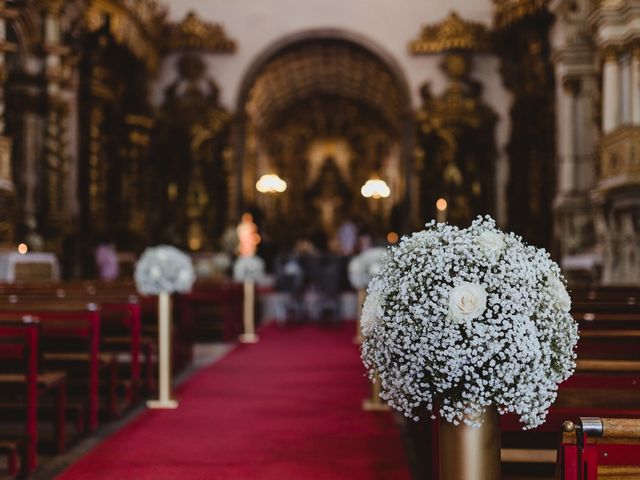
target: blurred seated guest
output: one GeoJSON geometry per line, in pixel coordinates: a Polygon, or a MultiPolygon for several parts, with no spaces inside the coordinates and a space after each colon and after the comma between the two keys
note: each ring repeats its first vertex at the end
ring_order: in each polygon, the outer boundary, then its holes
{"type": "Polygon", "coordinates": [[[103,243],[97,246],[94,253],[96,264],[98,268],[98,275],[101,280],[112,281],[118,278],[119,272],[119,265],[118,256],[114,245],[110,243],[109,244],[103,243]]]}
{"type": "Polygon", "coordinates": [[[296,242],[294,248],[294,253],[298,255],[318,255],[318,250],[310,240],[306,239],[301,239],[296,242]]]}
{"type": "Polygon", "coordinates": [[[320,316],[320,320],[324,322],[331,323],[335,322],[339,320],[339,297],[342,283],[340,258],[333,256],[325,256],[319,264],[316,278],[317,282],[316,285],[319,295],[317,310],[320,316]]]}
{"type": "Polygon", "coordinates": [[[337,233],[337,237],[339,245],[340,254],[349,256],[355,252],[358,241],[358,232],[357,227],[351,219],[347,218],[340,226],[337,233]]]}
{"type": "Polygon", "coordinates": [[[358,237],[358,251],[362,252],[369,249],[373,247],[373,242],[372,237],[368,229],[362,229],[358,237]]]}
{"type": "Polygon", "coordinates": [[[305,288],[305,275],[303,269],[296,257],[291,256],[284,259],[284,263],[276,268],[277,284],[277,289],[286,294],[285,307],[287,320],[297,323],[302,322],[305,318],[304,294],[305,288]]]}

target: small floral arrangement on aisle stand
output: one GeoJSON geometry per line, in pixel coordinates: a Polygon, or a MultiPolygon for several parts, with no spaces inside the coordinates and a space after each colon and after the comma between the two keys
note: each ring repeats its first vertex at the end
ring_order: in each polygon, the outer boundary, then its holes
{"type": "MultiPolygon", "coordinates": [[[[357,331],[354,339],[354,343],[358,344],[362,343],[362,333],[360,324],[360,320],[362,313],[362,306],[365,300],[366,294],[366,290],[372,278],[380,271],[386,253],[386,249],[381,247],[374,247],[368,249],[353,257],[349,263],[348,268],[348,276],[351,284],[357,290],[358,300],[357,331]]],[[[363,410],[368,411],[388,411],[389,407],[380,397],[380,380],[376,376],[375,380],[372,382],[370,396],[363,401],[362,406],[363,410]]]]}
{"type": "Polygon", "coordinates": [[[362,359],[372,379],[378,374],[382,385],[381,395],[390,406],[416,421],[428,411],[439,416],[440,479],[466,479],[474,469],[483,473],[472,478],[500,479],[500,444],[498,414],[516,413],[525,428],[533,428],[543,423],[550,406],[556,398],[558,385],[569,377],[575,369],[575,349],[578,338],[577,325],[570,313],[571,301],[559,268],[546,251],[527,245],[516,235],[501,232],[490,217],[478,217],[468,229],[462,229],[442,223],[429,222],[424,230],[407,237],[390,250],[380,271],[371,281],[363,308],[361,323],[363,336],[362,359]],[[463,458],[462,445],[480,450],[479,454],[463,458]]]}
{"type": "Polygon", "coordinates": [[[380,247],[373,247],[362,252],[352,258],[348,265],[348,277],[351,284],[357,291],[358,297],[358,305],[359,309],[357,317],[358,318],[357,333],[355,340],[356,344],[360,344],[362,340],[359,319],[361,315],[361,310],[366,294],[366,290],[373,276],[380,271],[383,257],[387,249],[380,247]]]}
{"type": "Polygon", "coordinates": [[[227,277],[229,270],[233,264],[231,256],[225,252],[219,252],[212,255],[211,263],[213,268],[213,272],[214,278],[222,279],[227,277]]]}
{"type": "Polygon", "coordinates": [[[190,291],[195,280],[195,273],[191,258],[173,246],[161,245],[161,246],[146,248],[136,265],[134,275],[137,288],[140,293],[146,295],[158,295],[159,341],[159,399],[147,402],[148,408],[177,408],[178,402],[172,398],[172,381],[170,372],[171,358],[171,294],[175,292],[186,292],[190,291]]]}
{"type": "Polygon", "coordinates": [[[259,339],[255,332],[255,283],[261,279],[265,273],[265,264],[262,258],[256,255],[242,256],[235,261],[233,268],[233,277],[235,281],[243,283],[244,289],[243,322],[244,328],[244,332],[239,338],[240,343],[256,343],[259,339]]]}

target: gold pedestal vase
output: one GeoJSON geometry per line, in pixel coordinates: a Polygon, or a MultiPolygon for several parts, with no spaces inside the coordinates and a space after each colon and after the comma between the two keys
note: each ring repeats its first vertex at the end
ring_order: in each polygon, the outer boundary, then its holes
{"type": "Polygon", "coordinates": [[[496,406],[489,406],[478,419],[482,422],[480,427],[473,427],[465,424],[453,425],[443,418],[439,418],[439,480],[500,480],[501,476],[500,448],[500,425],[498,412],[496,406]]]}
{"type": "Polygon", "coordinates": [[[151,400],[147,402],[147,406],[152,409],[174,409],[178,407],[178,402],[172,397],[171,350],[171,298],[170,293],[163,292],[158,295],[158,315],[159,321],[158,336],[158,354],[159,376],[159,396],[157,400],[151,400]]]}
{"type": "Polygon", "coordinates": [[[255,332],[255,282],[252,280],[244,280],[244,293],[243,316],[243,326],[244,332],[239,337],[239,342],[244,343],[256,343],[259,339],[255,332]]]}

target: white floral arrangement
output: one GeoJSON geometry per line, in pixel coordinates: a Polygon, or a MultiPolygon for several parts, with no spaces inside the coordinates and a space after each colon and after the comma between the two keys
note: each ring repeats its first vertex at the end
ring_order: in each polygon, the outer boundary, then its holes
{"type": "Polygon", "coordinates": [[[168,245],[162,245],[146,249],[136,264],[134,276],[138,291],[143,294],[152,294],[182,292],[186,292],[190,290],[195,280],[194,268],[190,257],[176,248],[168,245]]]}
{"type": "Polygon", "coordinates": [[[380,247],[373,247],[362,252],[352,258],[348,265],[348,275],[350,282],[355,289],[366,289],[373,276],[378,273],[381,267],[383,256],[387,249],[380,247]]]}
{"type": "Polygon", "coordinates": [[[230,255],[225,252],[219,252],[205,257],[201,257],[195,260],[195,270],[197,278],[204,279],[209,279],[226,275],[229,269],[232,265],[232,260],[230,255]]]}
{"type": "Polygon", "coordinates": [[[533,428],[543,423],[549,408],[557,396],[557,386],[571,375],[575,368],[575,348],[578,338],[577,325],[570,313],[571,301],[559,268],[546,251],[525,244],[519,236],[501,232],[490,217],[478,217],[468,229],[462,229],[442,223],[429,222],[424,230],[403,238],[399,244],[390,249],[380,270],[370,283],[362,314],[361,325],[364,337],[361,354],[371,378],[378,374],[382,387],[381,397],[391,406],[416,422],[425,412],[437,410],[441,417],[457,426],[462,422],[475,427],[479,426],[479,418],[488,406],[495,405],[501,415],[510,412],[518,414],[524,429],[533,428]]]}
{"type": "Polygon", "coordinates": [[[213,255],[211,259],[211,263],[213,268],[214,273],[219,274],[226,274],[232,265],[232,260],[231,255],[225,252],[218,252],[213,255]]]}
{"type": "Polygon", "coordinates": [[[242,256],[236,259],[233,268],[233,279],[238,282],[251,281],[255,282],[261,279],[265,273],[265,264],[263,259],[256,255],[249,256],[242,256]]]}

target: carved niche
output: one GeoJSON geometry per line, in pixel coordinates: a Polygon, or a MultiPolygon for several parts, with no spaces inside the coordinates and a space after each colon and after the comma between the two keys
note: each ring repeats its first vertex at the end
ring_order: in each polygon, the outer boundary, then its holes
{"type": "Polygon", "coordinates": [[[167,241],[193,250],[212,249],[227,223],[226,213],[228,208],[228,176],[231,168],[232,154],[229,147],[229,134],[230,114],[219,105],[219,88],[206,73],[206,67],[201,57],[191,52],[180,56],[177,67],[177,79],[166,89],[164,101],[153,133],[152,154],[157,172],[152,181],[152,195],[154,208],[149,212],[153,235],[158,241],[167,241]]]}

